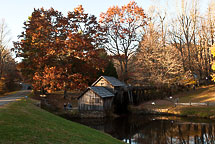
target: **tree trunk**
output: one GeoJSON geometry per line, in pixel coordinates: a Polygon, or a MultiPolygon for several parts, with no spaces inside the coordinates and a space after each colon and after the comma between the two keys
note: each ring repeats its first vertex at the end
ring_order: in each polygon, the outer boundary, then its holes
{"type": "Polygon", "coordinates": [[[67,91],[67,86],[65,82],[64,83],[64,98],[65,100],[68,96],[67,91]]]}
{"type": "Polygon", "coordinates": [[[125,83],[127,84],[128,78],[128,60],[126,58],[124,66],[124,76],[123,74],[124,79],[123,77],[125,83]]]}
{"type": "Polygon", "coordinates": [[[121,76],[119,76],[123,82],[124,80],[124,72],[123,63],[121,59],[118,59],[118,60],[120,64],[120,72],[121,76]]]}
{"type": "Polygon", "coordinates": [[[46,94],[44,87],[41,88],[42,95],[46,94]]]}

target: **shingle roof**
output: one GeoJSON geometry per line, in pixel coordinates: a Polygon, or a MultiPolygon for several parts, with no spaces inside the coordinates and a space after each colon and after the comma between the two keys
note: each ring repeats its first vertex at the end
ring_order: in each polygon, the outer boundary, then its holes
{"type": "Polygon", "coordinates": [[[107,76],[103,76],[106,80],[110,82],[113,86],[126,86],[126,84],[120,81],[114,77],[107,76]]]}
{"type": "Polygon", "coordinates": [[[92,86],[93,86],[102,78],[106,79],[111,85],[116,86],[126,86],[126,84],[120,81],[114,77],[106,76],[102,76],[96,80],[97,81],[93,83],[92,86]]]}
{"type": "Polygon", "coordinates": [[[106,89],[107,88],[101,87],[88,87],[95,92],[97,94],[103,98],[109,97],[113,97],[115,95],[106,89]]]}

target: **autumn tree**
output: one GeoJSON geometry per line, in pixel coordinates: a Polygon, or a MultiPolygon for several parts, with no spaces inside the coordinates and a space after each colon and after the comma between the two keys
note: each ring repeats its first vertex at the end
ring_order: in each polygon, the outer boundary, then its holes
{"type": "MultiPolygon", "coordinates": [[[[215,47],[214,44],[211,48],[211,52],[214,58],[215,56],[215,47]]],[[[212,77],[212,81],[214,81],[215,83],[215,76],[214,71],[211,75],[212,77]]],[[[215,71],[215,62],[213,60],[212,66],[212,70],[215,71]]]]}
{"type": "MultiPolygon", "coordinates": [[[[179,78],[182,75],[183,71],[182,63],[179,54],[175,48],[165,44],[164,37],[164,33],[163,28],[159,29],[158,28],[159,23],[155,22],[154,14],[150,14],[148,21],[148,24],[145,29],[145,35],[144,33],[143,39],[140,44],[137,52],[134,57],[132,61],[132,69],[130,83],[138,85],[163,86],[167,86],[176,85],[179,78]]],[[[161,23],[163,23],[162,20],[161,23]]]]}
{"type": "Polygon", "coordinates": [[[121,78],[123,81],[127,82],[128,78],[128,64],[129,60],[135,52],[142,38],[143,34],[143,28],[146,24],[146,17],[143,9],[137,5],[137,3],[133,1],[121,7],[115,6],[109,8],[106,13],[101,13],[100,18],[100,22],[103,28],[107,30],[105,37],[109,40],[108,41],[104,46],[107,51],[113,56],[115,56],[115,58],[118,62],[120,68],[120,72],[121,78]]]}
{"type": "Polygon", "coordinates": [[[199,39],[199,62],[201,66],[202,72],[202,77],[207,76],[209,76],[212,70],[211,69],[212,58],[210,49],[214,44],[215,23],[215,16],[214,18],[215,10],[215,4],[212,0],[208,5],[207,13],[203,15],[205,16],[201,18],[200,25],[200,29],[198,33],[199,39]]]}
{"type": "MultiPolygon", "coordinates": [[[[189,0],[182,0],[175,2],[179,4],[175,8],[177,11],[172,16],[169,10],[165,11],[159,8],[159,4],[156,6],[152,6],[150,10],[146,12],[147,16],[147,21],[148,25],[144,28],[145,33],[139,46],[139,49],[130,62],[129,69],[132,69],[130,78],[133,84],[154,84],[152,85],[161,84],[172,84],[176,83],[184,85],[189,84],[189,81],[199,81],[200,83],[204,83],[205,79],[210,77],[211,69],[211,65],[212,59],[210,49],[214,43],[215,17],[214,19],[215,6],[214,2],[211,1],[208,6],[206,13],[201,13],[202,11],[198,0],[187,1],[189,0]]],[[[199,84],[194,82],[191,84],[199,84]]]]}
{"type": "Polygon", "coordinates": [[[68,89],[82,88],[87,86],[88,81],[96,78],[96,71],[103,67],[102,61],[98,57],[99,47],[99,43],[103,42],[104,40],[101,35],[102,35],[102,30],[96,20],[95,16],[84,13],[84,9],[80,6],[75,8],[73,12],[68,12],[67,17],[64,17],[61,12],[56,11],[52,8],[48,10],[40,9],[35,9],[28,21],[24,23],[25,27],[25,31],[19,36],[23,39],[19,42],[14,43],[16,52],[18,56],[23,58],[21,65],[23,73],[33,79],[35,89],[43,89],[49,92],[54,91],[59,89],[64,90],[64,96],[66,97],[68,89]]]}
{"type": "Polygon", "coordinates": [[[34,76],[35,72],[41,73],[45,67],[48,63],[52,65],[51,60],[53,57],[52,53],[54,53],[54,47],[60,48],[62,44],[61,42],[59,45],[59,38],[60,38],[66,33],[64,32],[61,33],[62,29],[62,21],[63,17],[61,13],[52,9],[46,11],[43,9],[34,9],[34,11],[29,18],[24,24],[25,31],[20,35],[19,36],[21,40],[18,42],[13,43],[15,47],[15,51],[18,57],[22,58],[22,62],[20,64],[21,69],[24,76],[28,79],[32,80],[33,76],[34,76]]]}

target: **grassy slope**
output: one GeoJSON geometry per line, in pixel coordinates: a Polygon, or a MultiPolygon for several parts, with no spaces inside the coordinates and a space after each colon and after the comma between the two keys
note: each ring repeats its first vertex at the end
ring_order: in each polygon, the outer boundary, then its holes
{"type": "Polygon", "coordinates": [[[178,108],[175,110],[181,112],[179,113],[183,115],[194,116],[208,118],[213,118],[214,120],[215,116],[215,106],[208,106],[210,107],[206,106],[203,107],[199,106],[192,106],[188,107],[184,107],[178,108]]]}
{"type": "Polygon", "coordinates": [[[35,106],[32,100],[23,101],[23,100],[0,108],[0,143],[5,143],[3,144],[12,143],[56,143],[63,144],[61,143],[80,144],[117,144],[122,142],[108,135],[82,125],[66,120],[60,117],[54,115],[35,106]]]}
{"type": "Polygon", "coordinates": [[[195,102],[207,102],[207,101],[211,102],[215,102],[215,87],[214,85],[211,85],[207,86],[203,86],[199,88],[196,90],[192,90],[188,92],[181,93],[175,96],[179,97],[179,102],[190,102],[188,101],[195,102]]]}
{"type": "MultiPolygon", "coordinates": [[[[204,102],[215,103],[215,87],[214,85],[210,85],[208,86],[204,86],[194,91],[194,90],[185,93],[178,96],[180,97],[179,102],[185,102],[189,103],[190,101],[193,102],[204,102]]],[[[201,117],[212,118],[214,119],[215,117],[215,106],[214,104],[210,106],[188,106],[175,108],[175,111],[181,112],[179,113],[183,115],[188,115],[201,117]]]]}

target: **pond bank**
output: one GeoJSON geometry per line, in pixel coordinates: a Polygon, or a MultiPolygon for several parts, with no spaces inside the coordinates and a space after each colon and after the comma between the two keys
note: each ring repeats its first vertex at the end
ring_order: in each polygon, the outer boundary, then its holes
{"type": "Polygon", "coordinates": [[[191,117],[198,117],[202,118],[215,119],[215,86],[213,85],[209,85],[207,86],[203,86],[199,87],[194,90],[187,91],[179,93],[161,100],[157,100],[149,101],[143,103],[137,106],[129,106],[130,113],[145,114],[168,115],[184,116],[191,117]]]}
{"type": "Polygon", "coordinates": [[[131,106],[129,107],[129,111],[133,114],[145,114],[162,115],[176,116],[189,117],[196,117],[200,118],[215,119],[215,106],[187,106],[179,105],[177,106],[161,108],[155,106],[153,107],[148,107],[140,108],[136,106],[131,106]]]}

